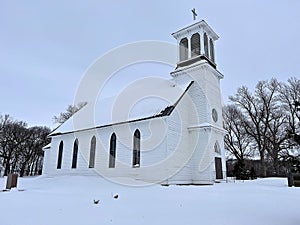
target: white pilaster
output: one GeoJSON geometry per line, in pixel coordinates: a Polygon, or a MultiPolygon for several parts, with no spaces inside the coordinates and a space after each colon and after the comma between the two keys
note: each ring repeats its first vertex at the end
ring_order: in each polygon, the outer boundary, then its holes
{"type": "Polygon", "coordinates": [[[191,36],[189,36],[191,35],[187,36],[188,44],[188,59],[192,58],[191,57],[191,36]]]}

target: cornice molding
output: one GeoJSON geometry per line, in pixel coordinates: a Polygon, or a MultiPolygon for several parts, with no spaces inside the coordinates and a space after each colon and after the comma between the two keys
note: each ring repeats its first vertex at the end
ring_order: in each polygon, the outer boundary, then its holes
{"type": "Polygon", "coordinates": [[[213,130],[219,132],[220,132],[225,135],[226,133],[227,135],[227,131],[221,127],[216,126],[212,124],[206,123],[201,123],[203,124],[192,125],[188,127],[189,132],[190,131],[195,130],[213,130]]]}
{"type": "Polygon", "coordinates": [[[203,20],[200,21],[195,23],[179,30],[173,33],[172,34],[173,37],[178,40],[179,39],[181,39],[181,37],[185,37],[202,30],[208,34],[214,41],[219,39],[219,37],[207,23],[203,20]]]}
{"type": "Polygon", "coordinates": [[[182,74],[187,73],[187,74],[190,73],[197,71],[202,67],[204,67],[206,68],[215,74],[219,79],[223,79],[224,77],[224,75],[216,69],[215,69],[205,60],[201,60],[193,64],[182,67],[177,68],[172,72],[169,74],[173,77],[176,77],[182,74]]]}

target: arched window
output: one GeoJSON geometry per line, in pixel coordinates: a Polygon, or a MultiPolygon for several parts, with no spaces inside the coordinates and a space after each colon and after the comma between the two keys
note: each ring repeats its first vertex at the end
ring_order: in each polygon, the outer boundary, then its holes
{"type": "Polygon", "coordinates": [[[188,40],[187,38],[183,38],[180,42],[179,46],[180,48],[179,53],[180,51],[180,61],[182,61],[188,59],[188,40]]]}
{"type": "Polygon", "coordinates": [[[212,61],[214,62],[215,61],[214,50],[214,44],[212,39],[210,39],[210,56],[212,61]]]}
{"type": "Polygon", "coordinates": [[[208,42],[208,38],[206,33],[204,33],[204,52],[205,56],[209,57],[208,42]]]}
{"type": "Polygon", "coordinates": [[[74,142],[73,149],[73,154],[72,163],[72,167],[70,168],[76,168],[77,166],[78,149],[78,140],[77,138],[74,142]]]}
{"type": "Polygon", "coordinates": [[[140,131],[138,129],[134,132],[133,143],[133,159],[132,163],[133,167],[140,167],[140,131]]]}
{"type": "Polygon", "coordinates": [[[214,151],[219,154],[221,153],[220,148],[218,141],[217,140],[214,146],[214,151]]]}
{"type": "Polygon", "coordinates": [[[191,40],[191,57],[194,57],[200,55],[200,35],[197,33],[196,33],[192,35],[191,40]]]}
{"type": "Polygon", "coordinates": [[[89,168],[94,168],[95,162],[95,158],[96,142],[96,138],[94,135],[91,140],[90,147],[90,153],[89,164],[89,168]]]}
{"type": "Polygon", "coordinates": [[[111,136],[110,141],[110,147],[109,162],[109,168],[115,168],[116,151],[116,136],[114,132],[111,136]]]}
{"type": "Polygon", "coordinates": [[[59,145],[58,157],[57,164],[57,169],[61,169],[62,163],[63,148],[63,141],[61,141],[59,145]]]}

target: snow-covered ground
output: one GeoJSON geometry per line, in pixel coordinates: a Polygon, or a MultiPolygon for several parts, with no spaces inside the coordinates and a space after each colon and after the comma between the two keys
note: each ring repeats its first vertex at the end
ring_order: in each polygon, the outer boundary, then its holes
{"type": "MultiPolygon", "coordinates": [[[[300,188],[288,188],[286,178],[270,178],[241,182],[220,183],[212,186],[170,186],[166,187],[155,185],[144,187],[131,187],[115,184],[96,177],[84,177],[68,176],[56,178],[41,177],[31,178],[19,178],[18,189],[13,189],[9,192],[0,192],[0,225],[97,225],[102,224],[139,225],[158,225],[162,224],[183,225],[187,224],[218,225],[300,225],[300,188]],[[94,200],[100,200],[98,204],[94,204],[94,200]],[[113,198],[117,193],[118,199],[113,198]]],[[[6,178],[0,178],[1,191],[5,186],[6,178]]]]}

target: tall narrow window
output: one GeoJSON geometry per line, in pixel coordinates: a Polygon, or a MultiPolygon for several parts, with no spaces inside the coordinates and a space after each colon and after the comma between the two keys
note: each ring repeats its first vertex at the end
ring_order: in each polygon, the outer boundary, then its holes
{"type": "Polygon", "coordinates": [[[74,142],[73,149],[73,153],[72,164],[72,168],[76,168],[77,166],[78,149],[78,140],[77,138],[74,142]]]}
{"type": "Polygon", "coordinates": [[[200,55],[200,35],[197,33],[196,33],[192,35],[191,40],[191,57],[194,57],[200,55]]]}
{"type": "Polygon", "coordinates": [[[95,162],[95,158],[96,142],[96,138],[94,135],[91,140],[90,147],[90,153],[89,164],[89,168],[94,168],[95,162]]]}
{"type": "Polygon", "coordinates": [[[133,159],[132,163],[133,167],[140,167],[140,131],[138,129],[134,132],[133,143],[133,159]]]}
{"type": "Polygon", "coordinates": [[[63,148],[63,141],[61,141],[59,145],[58,157],[57,164],[57,169],[61,169],[62,163],[63,148]]]}
{"type": "Polygon", "coordinates": [[[179,46],[180,48],[179,50],[180,54],[180,61],[182,61],[188,59],[188,40],[187,38],[183,38],[180,42],[179,46]]]}
{"type": "Polygon", "coordinates": [[[205,56],[209,57],[208,42],[208,38],[206,33],[204,33],[204,50],[205,56]]]}
{"type": "Polygon", "coordinates": [[[212,61],[215,62],[214,49],[214,44],[212,39],[210,39],[210,56],[212,61]]]}
{"type": "Polygon", "coordinates": [[[115,168],[116,151],[116,136],[114,132],[111,136],[110,143],[110,147],[109,162],[109,168],[115,168]]]}

